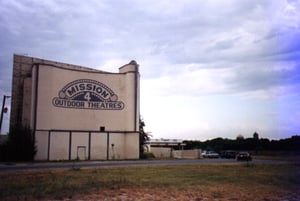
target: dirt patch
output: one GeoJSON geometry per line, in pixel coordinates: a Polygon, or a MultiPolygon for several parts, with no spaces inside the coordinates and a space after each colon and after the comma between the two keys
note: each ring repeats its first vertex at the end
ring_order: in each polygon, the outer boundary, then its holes
{"type": "Polygon", "coordinates": [[[176,201],[174,200],[187,201],[247,201],[251,200],[264,201],[299,201],[300,197],[299,193],[295,192],[293,193],[286,191],[275,192],[269,191],[263,193],[259,192],[254,192],[252,193],[247,190],[248,189],[242,190],[238,188],[232,187],[228,189],[228,187],[222,188],[218,187],[214,189],[207,190],[195,187],[196,188],[181,189],[181,190],[169,188],[163,189],[135,188],[137,189],[126,188],[115,190],[106,190],[88,195],[81,196],[77,196],[66,200],[94,200],[117,201],[146,201],[153,200],[151,201],[165,200],[176,201]]]}

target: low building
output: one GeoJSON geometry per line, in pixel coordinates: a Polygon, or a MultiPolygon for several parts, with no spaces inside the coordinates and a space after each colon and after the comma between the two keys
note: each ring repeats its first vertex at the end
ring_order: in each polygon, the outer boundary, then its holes
{"type": "Polygon", "coordinates": [[[139,73],[138,64],[134,61],[119,68],[119,72],[115,73],[107,72],[95,69],[36,58],[18,55],[14,55],[12,87],[11,112],[10,127],[19,125],[28,126],[33,130],[37,149],[35,160],[73,160],[77,159],[88,160],[133,159],[139,159],[139,153],[139,73]]]}
{"type": "Polygon", "coordinates": [[[162,139],[151,139],[146,142],[145,150],[146,152],[150,152],[157,158],[172,158],[172,152],[175,150],[182,150],[186,145],[184,142],[183,144],[183,140],[177,139],[164,139],[160,138],[162,139]]]}
{"type": "Polygon", "coordinates": [[[187,150],[183,150],[186,145],[183,140],[179,139],[150,139],[146,144],[146,152],[150,152],[157,158],[166,158],[187,159],[197,159],[202,158],[201,155],[201,150],[199,149],[187,150]]]}
{"type": "Polygon", "coordinates": [[[151,139],[146,142],[146,144],[150,146],[150,149],[154,147],[161,147],[170,148],[178,150],[179,149],[183,149],[186,144],[182,141],[184,140],[178,139],[166,139],[160,138],[162,139],[151,139]]]}

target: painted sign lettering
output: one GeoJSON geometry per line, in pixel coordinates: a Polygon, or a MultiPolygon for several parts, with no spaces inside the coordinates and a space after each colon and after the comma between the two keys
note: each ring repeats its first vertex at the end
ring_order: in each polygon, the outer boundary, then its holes
{"type": "Polygon", "coordinates": [[[69,108],[80,109],[86,109],[107,110],[121,110],[124,108],[124,104],[122,101],[118,101],[118,96],[108,87],[102,83],[94,80],[88,79],[80,79],[69,83],[58,92],[58,97],[53,98],[52,104],[57,107],[69,108]]]}

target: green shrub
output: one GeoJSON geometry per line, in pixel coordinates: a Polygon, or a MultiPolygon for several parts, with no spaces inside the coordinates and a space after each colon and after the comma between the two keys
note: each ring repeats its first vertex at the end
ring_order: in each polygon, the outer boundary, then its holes
{"type": "Polygon", "coordinates": [[[36,155],[36,149],[34,135],[33,131],[27,126],[17,125],[10,129],[7,142],[6,142],[0,146],[0,160],[5,161],[32,161],[34,158],[35,153],[36,155]]]}

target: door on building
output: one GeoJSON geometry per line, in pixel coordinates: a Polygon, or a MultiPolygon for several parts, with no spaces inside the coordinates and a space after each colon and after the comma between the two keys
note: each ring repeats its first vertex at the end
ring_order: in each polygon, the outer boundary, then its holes
{"type": "Polygon", "coordinates": [[[80,160],[86,160],[86,147],[84,146],[77,146],[77,159],[80,160]]]}

